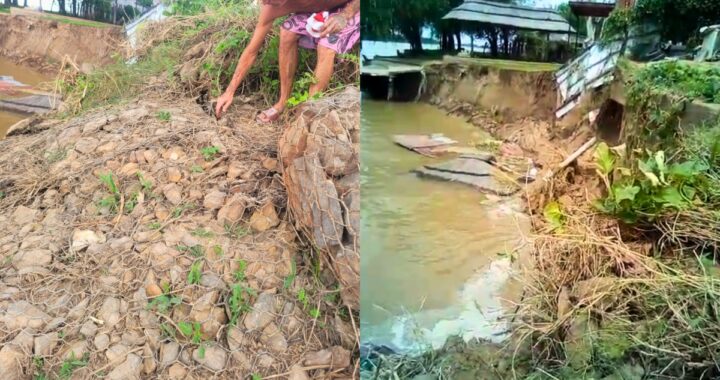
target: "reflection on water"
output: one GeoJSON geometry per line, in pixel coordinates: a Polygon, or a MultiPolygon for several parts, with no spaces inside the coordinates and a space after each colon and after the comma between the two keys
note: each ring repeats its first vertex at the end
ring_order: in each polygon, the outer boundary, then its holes
{"type": "Polygon", "coordinates": [[[478,129],[429,105],[410,103],[392,103],[363,100],[362,106],[361,247],[361,316],[363,341],[390,344],[397,349],[409,350],[416,346],[417,336],[422,335],[421,342],[440,346],[448,335],[463,335],[467,338],[501,336],[507,326],[497,321],[504,311],[499,298],[504,294],[509,274],[510,261],[505,254],[513,249],[518,241],[519,229],[528,230],[525,218],[498,206],[483,205],[484,195],[463,185],[418,178],[409,171],[434,159],[421,156],[394,145],[391,138],[393,134],[441,133],[462,143],[482,137],[478,129]]]}
{"type": "MultiPolygon", "coordinates": [[[[48,80],[46,77],[30,69],[13,63],[4,58],[0,57],[0,76],[11,76],[17,81],[30,86],[35,86],[48,80]]],[[[4,137],[6,130],[16,122],[28,116],[19,114],[7,112],[0,110],[0,139],[4,137]]],[[[0,92],[0,98],[8,95],[0,92]]]]}

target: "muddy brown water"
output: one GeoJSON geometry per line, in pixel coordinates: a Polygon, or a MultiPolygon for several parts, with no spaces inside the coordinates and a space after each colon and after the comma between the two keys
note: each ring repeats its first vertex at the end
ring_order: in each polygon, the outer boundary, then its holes
{"type": "Polygon", "coordinates": [[[488,203],[485,196],[474,189],[457,184],[420,178],[409,172],[422,164],[441,160],[421,156],[394,145],[392,139],[393,134],[440,133],[464,143],[488,137],[476,127],[426,104],[378,102],[364,99],[362,104],[361,211],[361,309],[362,339],[364,343],[385,344],[399,351],[410,352],[430,346],[439,347],[452,335],[498,341],[505,339],[508,325],[503,318],[509,309],[508,299],[519,299],[520,287],[512,275],[510,253],[519,244],[521,235],[530,229],[528,219],[505,203],[488,203]]]}
{"type": "MultiPolygon", "coordinates": [[[[28,85],[36,86],[44,82],[48,81],[48,78],[26,67],[19,65],[0,57],[0,76],[12,76],[15,80],[28,85]]],[[[27,115],[8,112],[0,110],[0,139],[4,138],[8,128],[17,122],[29,116],[27,115]]],[[[7,96],[0,93],[0,96],[7,96]]]]}

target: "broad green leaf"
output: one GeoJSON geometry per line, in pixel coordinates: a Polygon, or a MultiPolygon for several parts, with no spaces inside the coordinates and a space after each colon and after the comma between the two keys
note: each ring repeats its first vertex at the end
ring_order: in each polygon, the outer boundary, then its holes
{"type": "Polygon", "coordinates": [[[559,229],[563,227],[565,220],[565,216],[562,211],[560,205],[554,201],[547,204],[544,209],[543,213],[545,218],[552,227],[553,231],[559,229]]]}
{"type": "Polygon", "coordinates": [[[641,190],[639,186],[627,185],[623,185],[621,186],[613,186],[613,193],[615,202],[619,203],[625,200],[634,201],[636,196],[641,190]]]}
{"type": "Polygon", "coordinates": [[[664,203],[668,206],[678,208],[682,208],[686,204],[685,200],[682,195],[676,187],[671,186],[667,186],[662,188],[658,194],[654,197],[656,201],[664,203]]]}
{"type": "Polygon", "coordinates": [[[606,143],[602,142],[597,147],[595,151],[594,156],[596,160],[596,165],[598,169],[602,174],[607,175],[613,170],[615,162],[615,158],[613,154],[606,143]]]}

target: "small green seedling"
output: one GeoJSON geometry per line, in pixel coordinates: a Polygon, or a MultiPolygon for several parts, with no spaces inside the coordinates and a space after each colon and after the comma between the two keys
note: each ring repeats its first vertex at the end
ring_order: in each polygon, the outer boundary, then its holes
{"type": "Polygon", "coordinates": [[[201,153],[206,161],[212,161],[217,154],[219,154],[220,150],[218,147],[214,146],[209,146],[201,149],[201,153]]]}
{"type": "Polygon", "coordinates": [[[181,252],[189,252],[192,256],[197,258],[205,256],[204,255],[204,247],[201,245],[197,245],[190,247],[182,245],[177,245],[176,249],[181,252]]]}
{"type": "Polygon", "coordinates": [[[190,233],[194,236],[204,238],[210,238],[214,236],[213,232],[205,229],[203,228],[199,228],[190,233]]]}
{"type": "Polygon", "coordinates": [[[227,302],[231,313],[230,324],[235,325],[241,315],[251,310],[250,302],[251,298],[257,295],[257,294],[252,288],[246,287],[240,284],[234,284],[231,289],[231,295],[227,302]]]}
{"type": "Polygon", "coordinates": [[[157,310],[160,314],[165,314],[175,306],[181,304],[182,298],[178,296],[174,296],[170,294],[170,289],[168,284],[162,284],[163,294],[154,298],[149,304],[148,302],[147,308],[151,310],[153,309],[157,310]]]}
{"type": "Polygon", "coordinates": [[[289,275],[284,279],[283,284],[283,289],[285,290],[289,289],[292,285],[295,279],[297,274],[296,271],[296,264],[294,259],[292,259],[291,262],[291,270],[289,275]]]}
{"type": "Polygon", "coordinates": [[[222,247],[219,245],[214,245],[213,248],[213,252],[214,252],[216,256],[220,257],[223,256],[224,252],[222,247]]]}
{"type": "Polygon", "coordinates": [[[191,265],[187,280],[188,284],[192,285],[199,284],[202,276],[202,271],[201,273],[203,263],[200,259],[191,265]]]}
{"type": "Polygon", "coordinates": [[[191,172],[194,173],[202,173],[204,170],[201,166],[197,165],[193,165],[191,168],[191,172]]]}
{"type": "Polygon", "coordinates": [[[74,352],[72,352],[70,357],[65,360],[62,365],[59,372],[59,378],[64,380],[66,379],[70,379],[73,373],[77,368],[81,368],[87,366],[88,362],[87,354],[81,359],[76,358],[74,352]]]}
{"type": "Polygon", "coordinates": [[[166,111],[162,110],[164,111],[159,111],[156,116],[159,120],[167,122],[168,121],[170,121],[171,117],[171,113],[168,111],[166,111]]]}
{"type": "Polygon", "coordinates": [[[225,224],[224,227],[226,235],[236,239],[239,239],[249,234],[250,230],[241,226],[237,225],[225,224]]]}
{"type": "Polygon", "coordinates": [[[239,259],[238,262],[238,269],[235,271],[234,276],[236,281],[239,282],[245,281],[246,277],[245,270],[246,272],[247,267],[247,263],[245,260],[239,259]]]}
{"type": "Polygon", "coordinates": [[[172,209],[172,214],[173,218],[178,218],[182,216],[186,211],[191,210],[195,208],[195,204],[193,203],[184,203],[172,209]]]}

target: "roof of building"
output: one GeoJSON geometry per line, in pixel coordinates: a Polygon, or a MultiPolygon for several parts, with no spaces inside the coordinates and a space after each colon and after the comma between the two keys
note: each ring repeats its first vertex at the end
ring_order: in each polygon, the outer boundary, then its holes
{"type": "Polygon", "coordinates": [[[452,10],[442,18],[447,19],[452,19],[475,22],[486,24],[504,26],[520,29],[551,32],[559,32],[566,33],[575,31],[569,24],[565,18],[556,11],[552,9],[540,8],[481,0],[465,0],[465,2],[452,10]]]}

